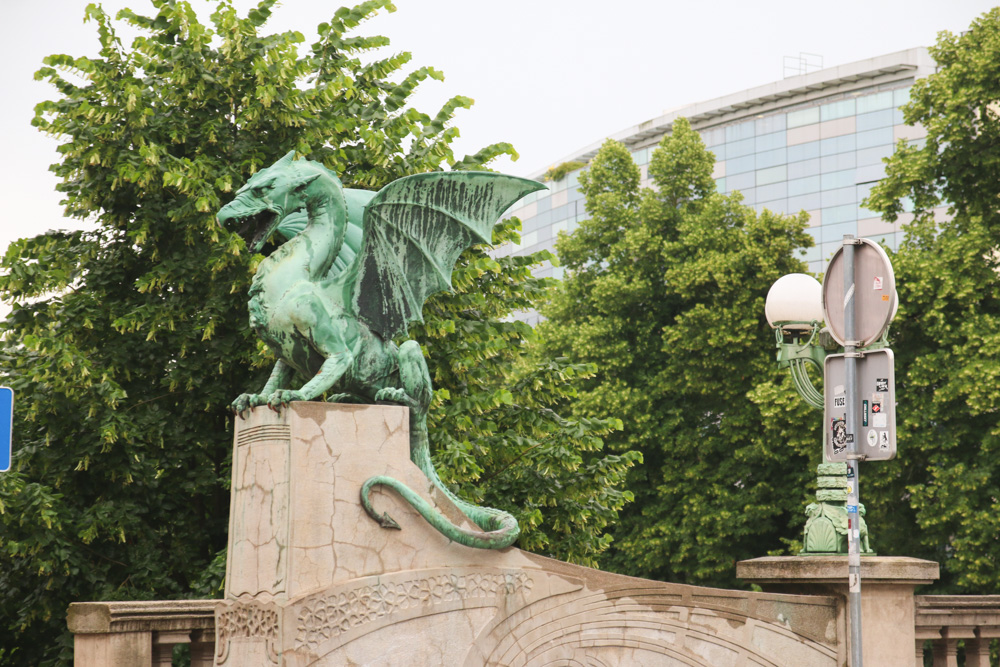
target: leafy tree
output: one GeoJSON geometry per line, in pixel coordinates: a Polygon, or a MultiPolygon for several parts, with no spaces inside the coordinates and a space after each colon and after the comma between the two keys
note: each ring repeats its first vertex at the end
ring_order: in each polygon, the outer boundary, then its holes
{"type": "Polygon", "coordinates": [[[997,290],[997,273],[1000,268],[1000,216],[995,205],[1000,193],[1000,122],[996,101],[1000,97],[1000,8],[979,17],[961,37],[943,31],[931,51],[939,71],[915,84],[903,112],[906,123],[922,125],[927,131],[926,142],[901,143],[887,163],[887,176],[873,190],[867,205],[893,221],[911,204],[914,220],[907,225],[905,240],[893,258],[901,304],[893,331],[899,411],[899,457],[866,479],[869,497],[894,510],[893,521],[872,526],[887,537],[895,553],[933,557],[944,564],[942,587],[972,592],[995,592],[1000,584],[1000,504],[996,491],[1000,486],[1000,302],[997,290]],[[947,206],[949,217],[945,220],[933,212],[947,206]]]}
{"type": "MultiPolygon", "coordinates": [[[[534,278],[530,268],[555,257],[545,250],[526,257],[491,258],[481,245],[468,250],[453,275],[454,292],[435,295],[424,308],[427,324],[411,327],[411,334],[425,346],[439,403],[429,416],[429,429],[438,469],[446,482],[456,482],[472,502],[511,509],[522,527],[519,547],[594,567],[598,555],[611,543],[606,530],[632,495],[622,489],[627,469],[640,458],[634,451],[604,456],[602,436],[622,427],[620,420],[603,416],[565,419],[559,415],[576,396],[575,384],[594,375],[593,364],[571,363],[564,358],[528,359],[534,332],[530,326],[511,317],[514,311],[531,309],[554,280],[534,278]]],[[[493,243],[517,242],[520,223],[515,219],[497,224],[493,243]]]]}
{"type": "MultiPolygon", "coordinates": [[[[143,32],[128,48],[117,37],[113,20],[94,4],[85,17],[96,24],[101,47],[99,58],[49,57],[36,76],[54,84],[58,97],[37,107],[34,124],[61,140],[62,161],[54,165],[68,215],[96,222],[93,232],[52,232],[13,243],[0,263],[0,296],[14,305],[2,328],[2,381],[16,390],[16,451],[13,471],[0,476],[0,616],[4,664],[33,665],[67,661],[70,654],[63,618],[73,600],[167,598],[211,595],[217,591],[226,538],[232,425],[227,406],[241,391],[262,385],[271,360],[247,327],[245,296],[258,257],[250,257],[239,239],[218,227],[213,214],[250,175],[292,149],[335,170],[349,187],[376,188],[402,175],[437,169],[480,167],[512,147],[498,143],[457,161],[451,150],[453,113],[472,101],[455,96],[433,118],[406,106],[417,84],[442,74],[424,66],[395,81],[410,54],[362,59],[387,39],[350,34],[362,21],[393,5],[387,0],[372,0],[336,12],[304,54],[301,33],[263,34],[274,0],[263,0],[241,18],[228,0],[221,0],[206,26],[184,0],[153,0],[156,15],[147,17],[126,9],[117,16],[143,32]]],[[[459,294],[436,299],[421,336],[433,354],[463,354],[459,361],[436,359],[434,371],[441,394],[436,420],[445,463],[464,462],[454,478],[481,496],[526,518],[528,546],[578,560],[589,560],[605,544],[597,534],[627,494],[599,488],[598,480],[614,484],[629,459],[598,456],[599,438],[614,421],[562,421],[548,410],[572,393],[572,381],[587,374],[586,367],[552,361],[511,376],[529,331],[500,321],[508,313],[498,299],[524,304],[545,286],[526,277],[526,260],[492,261],[478,249],[467,254],[456,275],[459,294]],[[557,506],[560,487],[546,489],[540,475],[547,470],[562,488],[581,478],[569,505],[557,506]]],[[[498,228],[499,241],[517,235],[513,221],[498,228]]]]}
{"type": "Polygon", "coordinates": [[[558,181],[563,179],[570,173],[585,166],[586,163],[576,160],[572,160],[549,168],[543,177],[542,181],[558,181]]]}
{"type": "Polygon", "coordinates": [[[684,118],[678,120],[653,154],[649,172],[655,188],[641,189],[639,171],[624,145],[608,140],[579,179],[590,217],[574,234],[560,237],[557,247],[568,277],[543,312],[549,320],[539,327],[548,354],[599,365],[600,374],[586,385],[577,402],[580,416],[611,414],[621,417],[626,429],[608,439],[616,451],[641,451],[645,464],[630,474],[628,488],[637,499],[622,514],[610,553],[610,565],[623,573],[693,583],[734,584],[734,561],[778,549],[801,528],[813,468],[819,457],[819,423],[775,368],[772,333],[763,317],[764,299],[770,285],[783,274],[804,270],[792,250],[810,245],[803,216],[782,216],[745,207],[739,195],[718,195],[711,174],[714,158],[684,118]]]}

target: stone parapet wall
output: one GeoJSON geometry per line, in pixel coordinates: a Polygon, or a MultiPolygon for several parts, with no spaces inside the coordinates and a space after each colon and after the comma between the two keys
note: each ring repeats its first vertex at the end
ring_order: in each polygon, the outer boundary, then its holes
{"type": "MultiPolygon", "coordinates": [[[[73,603],[66,620],[75,636],[76,667],[150,667],[170,664],[174,646],[189,643],[192,667],[317,667],[364,666],[529,667],[552,666],[847,667],[846,556],[770,557],[739,562],[736,575],[764,587],[764,592],[713,589],[636,579],[553,560],[511,548],[491,552],[450,543],[392,491],[375,490],[373,504],[396,519],[402,530],[387,530],[364,514],[359,496],[362,483],[373,475],[389,475],[404,482],[458,525],[472,526],[409,460],[408,414],[404,407],[295,403],[280,415],[262,407],[238,422],[235,436],[229,556],[224,600],[73,603]]],[[[965,667],[988,667],[990,643],[1000,637],[1000,596],[914,596],[914,587],[937,579],[938,564],[914,558],[869,557],[862,558],[862,616],[866,665],[923,665],[928,650],[936,667],[957,666],[964,647],[965,667]]]]}

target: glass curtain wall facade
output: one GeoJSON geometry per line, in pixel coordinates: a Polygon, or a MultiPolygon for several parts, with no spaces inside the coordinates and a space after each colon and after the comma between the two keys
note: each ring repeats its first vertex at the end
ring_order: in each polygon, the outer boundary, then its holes
{"type": "Polygon", "coordinates": [[[872,238],[896,250],[902,233],[898,224],[884,225],[877,215],[861,206],[873,185],[885,175],[883,160],[891,154],[898,139],[920,142],[922,133],[904,125],[899,107],[908,102],[910,86],[907,86],[829,102],[702,132],[705,143],[716,156],[716,183],[720,192],[741,191],[746,204],[780,213],[808,212],[815,246],[803,252],[812,272],[821,271],[846,234],[872,238]]]}
{"type": "MultiPolygon", "coordinates": [[[[907,102],[913,81],[933,71],[933,63],[923,48],[906,51],[801,76],[679,110],[644,123],[612,137],[628,145],[648,187],[647,166],[652,152],[675,118],[686,116],[717,158],[714,175],[720,193],[741,192],[746,205],[781,213],[807,212],[815,247],[798,251],[811,272],[822,272],[845,233],[870,238],[897,249],[908,216],[888,225],[861,205],[873,185],[885,175],[883,160],[892,153],[897,141],[923,142],[923,129],[904,125],[900,107],[907,102]]],[[[521,245],[499,250],[499,254],[525,254],[544,248],[553,249],[559,231],[572,232],[587,215],[578,185],[579,169],[559,181],[545,183],[551,188],[529,196],[508,212],[522,219],[523,231],[521,245]]],[[[599,142],[564,159],[586,161],[596,154],[599,142]]],[[[538,275],[561,277],[561,268],[544,266],[538,275]]]]}

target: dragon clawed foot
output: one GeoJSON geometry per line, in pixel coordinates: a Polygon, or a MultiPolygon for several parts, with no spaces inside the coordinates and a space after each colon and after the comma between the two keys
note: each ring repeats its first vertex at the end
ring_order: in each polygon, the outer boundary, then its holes
{"type": "Polygon", "coordinates": [[[366,400],[362,397],[356,394],[350,393],[336,393],[327,395],[326,402],[331,403],[344,403],[365,404],[366,400]]]}
{"type": "Polygon", "coordinates": [[[281,389],[274,392],[267,398],[266,403],[272,410],[280,413],[283,408],[287,407],[288,404],[294,401],[302,401],[307,400],[304,394],[298,390],[281,389]]]}
{"type": "Polygon", "coordinates": [[[244,393],[234,400],[230,407],[234,414],[238,415],[242,418],[246,418],[247,414],[251,408],[261,405],[267,404],[267,397],[259,394],[244,393]]]}
{"type": "Polygon", "coordinates": [[[417,403],[408,395],[404,389],[400,388],[383,388],[376,393],[375,398],[377,402],[389,402],[401,404],[413,408],[417,408],[417,403]]]}

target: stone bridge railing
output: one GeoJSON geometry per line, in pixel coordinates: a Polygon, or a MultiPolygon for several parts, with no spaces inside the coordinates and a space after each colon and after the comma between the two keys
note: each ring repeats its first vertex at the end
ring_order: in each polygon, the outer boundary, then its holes
{"type": "Polygon", "coordinates": [[[75,636],[74,666],[79,667],[167,667],[171,665],[174,647],[181,644],[190,644],[191,667],[210,667],[214,664],[215,626],[214,615],[218,600],[182,600],[178,601],[104,602],[85,602],[71,604],[67,616],[68,627],[75,636]]]}
{"type": "MultiPolygon", "coordinates": [[[[187,601],[75,603],[71,605],[68,617],[70,630],[76,635],[75,664],[79,667],[118,665],[122,667],[170,666],[174,646],[190,644],[191,667],[210,667],[214,664],[215,634],[214,610],[219,600],[188,600],[187,601]]],[[[990,662],[990,649],[1000,638],[1000,596],[970,596],[919,595],[914,597],[916,646],[915,667],[924,667],[926,655],[932,658],[934,667],[997,667],[997,661],[990,662]]]]}
{"type": "MultiPolygon", "coordinates": [[[[916,667],[923,667],[925,651],[933,654],[933,667],[990,667],[990,647],[1000,636],[1000,595],[975,596],[915,595],[916,667]],[[959,642],[964,645],[964,664],[960,660],[959,642]]],[[[996,666],[998,661],[993,661],[992,666],[996,666]]]]}

